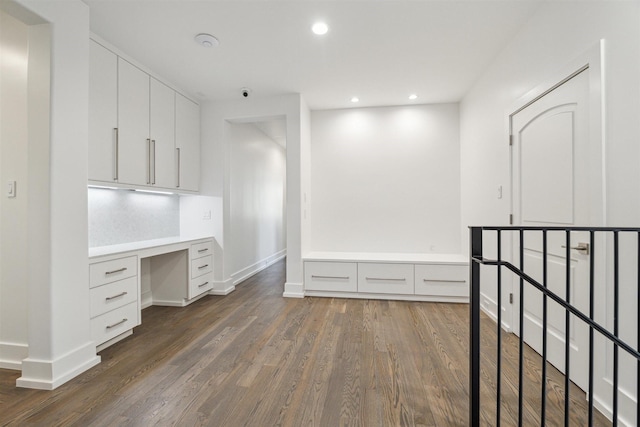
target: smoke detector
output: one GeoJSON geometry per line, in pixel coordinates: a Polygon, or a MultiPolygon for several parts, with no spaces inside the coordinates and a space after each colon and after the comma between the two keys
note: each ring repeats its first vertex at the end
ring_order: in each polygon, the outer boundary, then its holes
{"type": "Polygon", "coordinates": [[[204,47],[209,48],[215,47],[219,45],[219,41],[217,38],[210,34],[205,33],[201,33],[195,36],[195,41],[199,44],[204,47]]]}

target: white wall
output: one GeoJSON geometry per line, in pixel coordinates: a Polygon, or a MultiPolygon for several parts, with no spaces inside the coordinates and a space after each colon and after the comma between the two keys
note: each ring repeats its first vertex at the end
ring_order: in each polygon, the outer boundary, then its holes
{"type": "Polygon", "coordinates": [[[236,283],[249,275],[270,264],[275,259],[284,255],[286,249],[285,218],[284,214],[285,204],[286,150],[264,134],[254,124],[232,124],[230,128],[231,148],[230,189],[230,230],[233,237],[231,241],[231,275],[236,283]]]}
{"type": "Polygon", "coordinates": [[[232,238],[230,227],[230,159],[231,153],[230,122],[266,120],[270,118],[286,118],[286,156],[286,198],[287,202],[286,217],[287,224],[286,239],[287,256],[285,296],[303,297],[303,286],[302,245],[305,240],[302,201],[304,192],[308,192],[303,177],[306,172],[302,165],[302,153],[308,149],[309,135],[308,122],[303,119],[308,116],[308,108],[299,93],[277,97],[240,99],[236,101],[220,102],[202,102],[201,109],[202,162],[201,167],[201,193],[206,196],[223,197],[223,216],[219,219],[214,219],[212,226],[217,243],[215,260],[213,293],[226,293],[233,289],[232,268],[232,259],[229,246],[232,238]]]}
{"type": "Polygon", "coordinates": [[[311,248],[315,251],[437,253],[460,253],[460,215],[459,121],[457,104],[440,104],[393,107],[315,111],[311,112],[311,248]]]}
{"type": "Polygon", "coordinates": [[[87,205],[88,68],[89,40],[89,9],[82,1],[49,2],[20,0],[16,3],[3,3],[3,7],[10,7],[38,24],[29,27],[29,78],[28,99],[29,147],[28,160],[29,178],[28,211],[29,233],[29,264],[38,267],[29,269],[28,290],[29,307],[28,312],[28,358],[22,362],[22,377],[16,382],[20,386],[49,389],[60,385],[99,362],[90,334],[88,298],[87,205]]]}
{"type": "MultiPolygon", "coordinates": [[[[504,195],[509,195],[510,181],[507,117],[516,100],[545,81],[572,59],[596,45],[601,38],[606,44],[605,67],[606,217],[608,226],[638,226],[640,215],[640,122],[640,8],[639,2],[545,2],[536,14],[496,59],[461,102],[461,166],[462,188],[462,225],[466,243],[469,225],[506,225],[510,208],[510,198],[496,199],[496,189],[501,184],[505,189],[504,195]]],[[[634,337],[637,308],[623,311],[627,337],[634,337]]],[[[633,396],[635,392],[635,368],[632,375],[622,375],[624,394],[633,396]]],[[[635,280],[626,282],[623,291],[635,295],[635,280]]],[[[495,300],[495,291],[486,285],[482,290],[486,297],[495,300]]],[[[600,393],[596,395],[604,405],[610,393],[600,393]]],[[[485,277],[493,278],[492,269],[483,269],[485,277]]],[[[600,359],[600,375],[605,367],[600,359]]],[[[630,271],[627,277],[636,277],[630,271]]]]}
{"type": "Polygon", "coordinates": [[[0,200],[0,368],[20,369],[22,360],[27,356],[28,342],[28,301],[27,297],[28,269],[27,257],[28,225],[27,221],[28,167],[27,100],[28,78],[28,26],[0,10],[0,182],[5,183],[10,180],[18,181],[18,193],[16,198],[7,198],[3,191],[0,200]]]}

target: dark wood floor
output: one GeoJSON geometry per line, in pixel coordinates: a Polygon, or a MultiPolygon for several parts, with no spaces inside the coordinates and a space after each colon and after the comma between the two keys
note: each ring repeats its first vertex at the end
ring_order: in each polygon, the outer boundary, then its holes
{"type": "MultiPolygon", "coordinates": [[[[16,371],[0,370],[0,425],[59,425],[98,426],[124,425],[297,426],[305,425],[328,426],[348,425],[359,426],[468,426],[468,305],[321,298],[283,299],[284,262],[279,263],[239,285],[235,292],[225,297],[209,296],[185,308],[151,307],[143,311],[143,323],[129,338],[101,352],[103,363],[51,392],[15,388],[16,371]]],[[[516,425],[517,409],[515,373],[516,341],[506,334],[503,344],[505,348],[502,411],[503,425],[516,425]]],[[[539,357],[532,352],[527,352],[527,382],[524,425],[540,425],[539,416],[539,357]]],[[[483,358],[483,425],[495,425],[495,364],[490,350],[483,358]]],[[[554,369],[549,383],[548,425],[562,425],[563,377],[554,369]]],[[[585,425],[584,392],[572,389],[572,425],[585,425]]],[[[487,349],[495,347],[495,323],[483,317],[483,344],[487,349]]],[[[595,425],[608,425],[601,416],[595,425]]]]}

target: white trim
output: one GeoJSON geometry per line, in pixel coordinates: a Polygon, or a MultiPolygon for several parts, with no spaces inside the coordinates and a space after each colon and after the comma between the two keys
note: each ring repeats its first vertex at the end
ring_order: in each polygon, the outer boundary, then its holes
{"type": "MultiPolygon", "coordinates": [[[[506,113],[508,135],[512,135],[512,118],[516,113],[578,74],[579,70],[588,70],[589,74],[589,147],[590,151],[598,141],[594,144],[593,138],[599,140],[599,151],[597,157],[594,152],[589,154],[590,161],[598,160],[599,165],[589,164],[589,170],[593,171],[591,177],[600,176],[598,182],[602,187],[591,192],[590,195],[596,194],[600,197],[591,197],[590,204],[590,226],[606,226],[606,174],[605,163],[606,141],[605,137],[604,68],[604,60],[605,46],[604,40],[601,40],[593,46],[576,57],[554,73],[540,84],[517,100],[506,113]]],[[[504,305],[505,314],[510,315],[514,333],[518,333],[519,324],[517,320],[519,314],[517,305],[504,305]]],[[[510,168],[510,211],[514,214],[513,167],[513,151],[509,154],[510,168]]],[[[510,291],[517,299],[519,294],[519,288],[511,277],[502,284],[510,287],[510,291]]],[[[512,238],[502,252],[509,258],[514,247],[514,242],[517,237],[515,233],[511,233],[512,238]]],[[[601,253],[601,261],[607,255],[601,253]]],[[[514,226],[517,220],[514,218],[514,226]]]]}
{"type": "Polygon", "coordinates": [[[116,343],[121,341],[126,338],[132,335],[133,335],[133,329],[131,329],[109,340],[104,342],[96,347],[96,352],[99,352],[108,347],[116,343]]]}
{"type": "Polygon", "coordinates": [[[235,289],[232,278],[229,278],[223,281],[213,281],[213,288],[207,293],[210,295],[215,295],[222,296],[227,295],[234,291],[235,289]]]}
{"type": "Polygon", "coordinates": [[[182,307],[185,307],[190,304],[202,298],[208,294],[207,292],[203,292],[203,293],[196,296],[191,299],[171,300],[164,300],[154,299],[151,305],[156,306],[182,307]]]}
{"type": "Polygon", "coordinates": [[[469,303],[469,297],[438,296],[415,295],[393,294],[383,294],[354,292],[339,292],[313,291],[307,290],[304,294],[305,297],[326,297],[337,298],[360,299],[391,300],[426,302],[464,303],[469,303]]]}
{"type": "Polygon", "coordinates": [[[142,291],[140,299],[141,297],[140,309],[142,310],[151,306],[155,304],[154,303],[152,296],[152,292],[153,291],[149,290],[144,292],[143,293],[142,291]]]}
{"type": "Polygon", "coordinates": [[[248,279],[263,270],[267,268],[286,257],[286,249],[284,249],[259,261],[230,275],[233,281],[234,286],[248,279]]]}
{"type": "Polygon", "coordinates": [[[0,368],[20,371],[22,368],[22,360],[28,357],[28,344],[13,343],[7,342],[0,342],[0,368]]]}
{"type": "Polygon", "coordinates": [[[296,283],[286,282],[284,288],[283,297],[288,298],[305,298],[305,293],[304,288],[302,283],[296,283]]]}
{"type": "Polygon", "coordinates": [[[55,360],[47,360],[25,359],[22,363],[22,376],[16,380],[16,386],[20,387],[47,390],[52,390],[65,383],[71,379],[100,363],[101,358],[95,354],[96,348],[94,342],[91,341],[55,360]]]}

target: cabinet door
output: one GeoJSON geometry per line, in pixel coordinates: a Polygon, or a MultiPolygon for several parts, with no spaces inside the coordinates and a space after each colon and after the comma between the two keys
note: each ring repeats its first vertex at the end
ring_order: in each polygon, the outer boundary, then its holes
{"type": "Polygon", "coordinates": [[[176,92],[176,144],[178,172],[178,179],[177,188],[185,190],[195,191],[199,191],[200,171],[200,111],[198,105],[176,92]]]}
{"type": "Polygon", "coordinates": [[[139,185],[150,185],[151,181],[149,156],[150,152],[149,125],[149,75],[121,58],[118,58],[118,114],[119,136],[119,149],[118,158],[119,170],[118,174],[120,183],[139,185]]]}
{"type": "Polygon", "coordinates": [[[151,77],[150,84],[150,126],[151,150],[151,184],[158,187],[171,188],[176,188],[175,134],[175,91],[155,79],[151,77]]]}
{"type": "Polygon", "coordinates": [[[116,149],[116,135],[118,124],[117,120],[118,56],[92,40],[90,46],[89,100],[89,125],[88,164],[88,178],[91,180],[112,182],[117,180],[116,149]]]}

